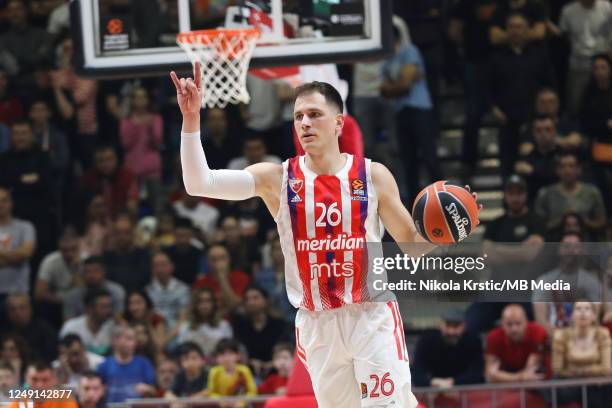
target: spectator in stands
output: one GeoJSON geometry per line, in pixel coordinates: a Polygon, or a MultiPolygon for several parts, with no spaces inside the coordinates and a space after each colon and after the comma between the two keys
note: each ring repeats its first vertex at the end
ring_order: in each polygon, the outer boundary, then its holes
{"type": "Polygon", "coordinates": [[[219,314],[215,293],[211,289],[203,288],[201,289],[196,289],[192,294],[191,302],[187,319],[179,324],[177,332],[177,343],[182,344],[188,342],[194,342],[200,347],[203,353],[207,356],[211,355],[214,351],[217,344],[221,339],[233,337],[233,331],[228,321],[222,318],[219,314]]]}
{"type": "Polygon", "coordinates": [[[135,247],[135,227],[131,217],[126,214],[122,214],[115,219],[114,226],[110,233],[109,240],[112,246],[103,256],[109,279],[120,284],[125,290],[129,291],[144,287],[150,280],[151,276],[150,263],[151,257],[149,251],[144,248],[135,247]]]}
{"type": "Polygon", "coordinates": [[[403,150],[407,202],[411,203],[420,190],[420,163],[425,166],[431,179],[437,180],[441,178],[436,157],[436,142],[438,129],[431,99],[427,86],[425,67],[419,50],[412,43],[402,44],[399,29],[394,25],[394,42],[395,52],[393,56],[384,62],[382,69],[384,79],[381,88],[381,95],[392,100],[395,113],[396,129],[398,137],[402,136],[410,140],[398,140],[398,144],[403,150]]]}
{"type": "Polygon", "coordinates": [[[537,116],[531,122],[531,127],[534,146],[531,152],[521,157],[514,165],[514,171],[522,176],[527,180],[529,201],[533,202],[538,192],[541,188],[559,181],[556,169],[557,156],[561,153],[561,148],[556,142],[559,137],[556,131],[556,127],[554,119],[548,116],[537,116]]]}
{"type": "Polygon", "coordinates": [[[145,357],[155,366],[162,359],[163,355],[162,350],[155,341],[152,334],[150,325],[144,322],[136,322],[129,325],[134,329],[137,345],[135,354],[145,357]]]}
{"type": "Polygon", "coordinates": [[[0,362],[0,397],[4,400],[8,399],[10,395],[10,391],[16,389],[20,386],[18,379],[19,377],[14,368],[10,364],[6,363],[0,362]]]}
{"type": "MultiPolygon", "coordinates": [[[[27,369],[24,387],[34,391],[34,396],[37,392],[53,393],[53,389],[61,392],[62,389],[58,383],[54,370],[48,362],[42,361],[37,361],[30,364],[27,369]]],[[[42,408],[58,406],[65,408],[77,408],[78,406],[76,402],[69,393],[64,393],[61,405],[52,398],[43,398],[41,402],[37,401],[36,404],[40,404],[42,408]]],[[[28,401],[24,399],[12,402],[7,406],[10,408],[18,408],[25,404],[26,406],[30,405],[34,405],[35,398],[32,398],[28,401]]]]}
{"type": "Polygon", "coordinates": [[[449,35],[452,42],[462,49],[465,56],[465,64],[463,73],[465,96],[465,119],[463,131],[463,163],[465,167],[465,178],[469,179],[476,163],[478,158],[478,142],[481,120],[490,105],[490,94],[487,81],[489,61],[492,48],[489,39],[489,28],[493,20],[494,14],[498,6],[498,2],[494,0],[458,0],[450,12],[449,35]]]}
{"type": "Polygon", "coordinates": [[[84,300],[87,293],[98,290],[104,290],[111,294],[113,313],[121,313],[124,304],[125,294],[125,290],[118,284],[106,279],[106,270],[102,258],[97,256],[87,258],[83,261],[82,268],[82,284],[72,289],[66,293],[63,302],[63,317],[65,320],[70,319],[85,313],[86,306],[84,300]]]}
{"type": "Polygon", "coordinates": [[[46,29],[49,34],[56,36],[63,32],[70,30],[70,18],[69,3],[61,2],[51,12],[49,16],[46,29]]]}
{"type": "Polygon", "coordinates": [[[536,323],[528,322],[526,312],[520,305],[512,304],[506,306],[502,314],[501,327],[496,328],[488,334],[486,342],[485,367],[485,377],[488,382],[508,382],[540,380],[544,379],[543,363],[544,353],[547,342],[547,334],[545,329],[536,323]]]}
{"type": "Polygon", "coordinates": [[[546,50],[539,44],[529,41],[529,26],[527,18],[523,14],[513,13],[507,17],[506,28],[508,35],[508,43],[493,54],[491,62],[490,81],[491,92],[493,99],[492,113],[501,127],[499,137],[499,144],[502,175],[505,177],[509,176],[518,152],[520,128],[528,119],[531,112],[531,108],[537,90],[543,86],[554,86],[554,74],[546,50]]]}
{"type": "MultiPolygon", "coordinates": [[[[151,240],[151,245],[152,249],[164,249],[168,254],[168,247],[171,247],[175,242],[174,230],[175,224],[175,217],[174,212],[168,209],[162,212],[157,215],[157,222],[154,235],[151,240]]],[[[173,259],[175,266],[175,276],[177,267],[176,263],[173,259]]]]}
{"type": "Polygon", "coordinates": [[[231,268],[243,271],[252,276],[253,271],[258,269],[259,259],[259,253],[258,244],[255,237],[244,234],[243,226],[238,217],[230,215],[222,219],[218,235],[219,240],[224,243],[229,251],[231,259],[231,268]]]}
{"type": "Polygon", "coordinates": [[[44,257],[38,271],[34,289],[34,299],[44,305],[45,309],[49,308],[53,309],[53,313],[47,313],[46,316],[55,316],[56,314],[61,322],[62,311],[61,310],[66,294],[78,284],[80,280],[79,272],[80,266],[78,237],[72,229],[66,229],[64,233],[60,238],[58,244],[59,250],[51,253],[44,257]]]}
{"type": "Polygon", "coordinates": [[[180,217],[188,218],[199,231],[199,235],[207,239],[207,240],[212,237],[217,225],[220,213],[218,209],[202,200],[202,197],[188,195],[183,186],[181,193],[182,193],[182,198],[173,204],[173,208],[177,215],[180,217]]]}
{"type": "Polygon", "coordinates": [[[236,157],[240,154],[239,145],[229,131],[228,124],[228,116],[226,110],[219,108],[207,109],[204,123],[205,131],[202,143],[206,152],[211,152],[207,156],[207,160],[211,169],[223,169],[228,168],[228,164],[230,160],[236,157]]]}
{"type": "Polygon", "coordinates": [[[91,370],[95,370],[103,361],[105,357],[87,351],[82,341],[78,335],[74,334],[68,334],[60,340],[59,347],[59,357],[52,364],[59,382],[75,390],[77,389],[84,374],[91,370]]]}
{"type": "Polygon", "coordinates": [[[53,9],[62,0],[31,0],[29,3],[30,16],[29,17],[30,22],[37,27],[46,28],[49,17],[53,9]]]}
{"type": "Polygon", "coordinates": [[[153,302],[145,290],[140,289],[130,292],[126,297],[126,301],[124,311],[123,318],[128,324],[142,323],[148,326],[152,337],[153,341],[160,350],[164,348],[167,340],[167,325],[163,316],[154,310],[153,302]]]}
{"type": "MultiPolygon", "coordinates": [[[[245,106],[241,106],[241,115],[248,135],[259,136],[275,154],[281,154],[280,148],[284,145],[290,145],[290,140],[282,139],[283,132],[282,123],[282,103],[278,94],[276,81],[270,81],[262,79],[254,75],[247,75],[247,88],[251,98],[251,102],[245,106]]],[[[227,168],[231,168],[231,161],[227,168]]]]}
{"type": "Polygon", "coordinates": [[[276,163],[280,164],[281,160],[278,156],[272,155],[267,153],[267,149],[265,141],[262,136],[256,135],[251,135],[245,139],[243,143],[242,156],[234,158],[228,162],[228,169],[241,170],[249,166],[257,163],[266,162],[276,163]]]}
{"type": "Polygon", "coordinates": [[[85,296],[85,303],[86,309],[85,314],[67,320],[64,324],[60,332],[60,338],[71,333],[76,334],[80,337],[87,350],[102,356],[108,352],[111,346],[112,338],[112,332],[116,322],[113,321],[112,298],[110,293],[103,289],[88,291],[85,296]]]}
{"type": "Polygon", "coordinates": [[[178,218],[174,224],[174,244],[164,249],[172,261],[175,266],[175,277],[188,285],[193,285],[204,263],[203,245],[194,238],[194,231],[192,222],[186,218],[178,218]]]}
{"type": "Polygon", "coordinates": [[[222,244],[214,244],[209,247],[207,254],[208,268],[207,275],[196,280],[194,284],[194,289],[203,288],[208,288],[212,290],[219,301],[219,305],[222,315],[233,309],[239,305],[249,283],[250,279],[248,275],[242,271],[230,269],[231,261],[229,252],[226,246],[222,244]]]}
{"type": "Polygon", "coordinates": [[[94,371],[89,371],[82,374],[77,391],[77,396],[80,408],[100,408],[105,406],[104,402],[104,398],[106,390],[102,377],[94,371]]]}
{"type": "Polygon", "coordinates": [[[556,229],[552,230],[548,233],[548,237],[547,241],[552,242],[560,242],[565,235],[569,233],[575,233],[581,236],[584,242],[592,242],[592,238],[587,228],[581,215],[574,212],[566,212],[563,216],[560,226],[556,229]]]}
{"type": "MultiPolygon", "coordinates": [[[[8,72],[0,66],[0,123],[10,127],[15,121],[20,119],[23,115],[23,109],[20,100],[16,95],[12,93],[11,84],[8,72]]],[[[2,56],[0,53],[0,64],[2,64],[2,56]]],[[[4,151],[9,146],[2,146],[4,151]]]]}
{"type": "Polygon", "coordinates": [[[263,381],[258,387],[258,394],[262,395],[271,394],[284,395],[286,392],[286,387],[295,362],[294,357],[294,347],[288,343],[279,343],[274,346],[272,354],[273,354],[273,370],[263,381]]]}
{"type": "Polygon", "coordinates": [[[45,31],[39,28],[31,26],[28,22],[28,12],[26,3],[21,0],[9,0],[6,5],[6,16],[9,23],[9,30],[0,36],[0,49],[6,51],[5,60],[10,59],[12,63],[16,62],[22,79],[25,81],[24,75],[31,74],[37,66],[50,61],[52,51],[49,37],[45,31]]]}
{"type": "Polygon", "coordinates": [[[125,152],[125,165],[139,180],[141,188],[145,187],[151,209],[156,213],[159,209],[159,204],[161,169],[161,158],[160,153],[163,136],[163,125],[161,115],[151,112],[149,96],[145,88],[137,87],[132,90],[131,101],[131,111],[129,115],[121,120],[120,129],[121,142],[125,152]]]}
{"type": "Polygon", "coordinates": [[[602,288],[598,280],[591,273],[584,269],[581,258],[581,250],[582,239],[579,233],[569,232],[563,236],[558,248],[559,254],[559,266],[537,278],[537,280],[549,285],[560,280],[570,285],[571,290],[567,291],[559,290],[537,290],[532,292],[532,299],[536,321],[545,328],[551,337],[555,328],[568,326],[571,321],[571,304],[579,299],[585,299],[591,302],[600,302],[602,298],[602,288]]]}
{"type": "Polygon", "coordinates": [[[165,359],[158,365],[156,370],[157,388],[157,397],[161,398],[167,395],[167,393],[171,391],[179,371],[179,367],[174,359],[165,359]]]}
{"type": "Polygon", "coordinates": [[[576,212],[582,216],[591,234],[598,234],[605,225],[606,221],[606,211],[600,190],[595,185],[579,181],[579,177],[581,173],[581,165],[577,156],[571,153],[563,153],[558,157],[557,170],[560,182],[545,187],[539,191],[535,206],[536,213],[545,219],[547,230],[553,230],[559,226],[563,215],[567,212],[576,212]]]}
{"type": "Polygon", "coordinates": [[[556,143],[561,149],[574,151],[582,147],[586,144],[586,140],[580,132],[576,123],[565,115],[561,115],[559,96],[557,92],[552,88],[544,87],[536,94],[535,111],[535,116],[547,116],[552,118],[555,122],[557,136],[556,143]]]}
{"type": "Polygon", "coordinates": [[[94,166],[85,172],[81,180],[81,185],[85,190],[94,194],[98,194],[102,195],[111,217],[115,217],[121,212],[126,210],[134,214],[137,212],[139,194],[137,180],[133,173],[126,168],[120,165],[117,153],[113,147],[109,145],[99,145],[94,152],[94,166]]]}
{"type": "Polygon", "coordinates": [[[493,46],[502,46],[510,43],[510,34],[506,23],[509,16],[518,13],[524,16],[528,24],[527,41],[541,41],[545,39],[546,35],[546,21],[545,10],[541,4],[532,0],[507,0],[500,2],[495,12],[492,24],[489,31],[490,41],[493,46]]]}
{"type": "Polygon", "coordinates": [[[155,370],[150,361],[144,357],[135,355],[136,347],[136,336],[133,328],[126,326],[117,326],[113,332],[113,354],[109,357],[99,366],[97,371],[102,378],[107,388],[107,402],[111,403],[118,402],[123,402],[130,398],[140,398],[148,396],[154,396],[156,392],[154,385],[155,383],[155,370]]]}
{"type": "Polygon", "coordinates": [[[476,335],[466,331],[464,311],[452,308],[442,314],[438,330],[432,332],[419,337],[414,354],[414,359],[412,368],[413,382],[414,386],[446,388],[458,385],[482,383],[483,379],[482,375],[484,363],[481,341],[476,335]]]}
{"type": "Polygon", "coordinates": [[[4,333],[0,339],[0,363],[10,365],[16,374],[19,384],[23,383],[25,372],[27,365],[31,359],[31,351],[28,345],[22,337],[16,334],[10,333],[4,333]]]}
{"type": "Polygon", "coordinates": [[[281,341],[287,340],[288,334],[288,327],[284,320],[272,317],[269,312],[268,293],[262,288],[255,286],[250,286],[245,292],[243,304],[244,311],[244,315],[236,315],[232,322],[235,339],[245,345],[249,355],[250,360],[250,364],[253,368],[256,375],[260,374],[264,366],[272,360],[272,350],[274,345],[281,341]]]}
{"type": "Polygon", "coordinates": [[[160,251],[152,255],[151,260],[152,278],[151,283],[147,285],[146,290],[153,303],[154,307],[164,318],[169,329],[173,329],[182,315],[185,313],[190,301],[190,289],[186,284],[173,277],[174,267],[168,255],[160,251]]]}
{"type": "MultiPolygon", "coordinates": [[[[608,376],[612,373],[612,365],[611,358],[612,346],[608,329],[599,325],[597,317],[598,310],[593,303],[586,301],[579,301],[574,304],[572,316],[572,325],[567,328],[555,330],[552,347],[552,369],[555,376],[568,378],[608,376]]],[[[588,406],[598,408],[609,407],[612,394],[612,389],[611,385],[587,387],[588,406]]],[[[578,403],[582,401],[582,390],[578,388],[563,387],[558,389],[558,404],[578,403]]]]}
{"type": "MultiPolygon", "coordinates": [[[[58,48],[59,60],[57,64],[59,69],[51,73],[54,90],[56,89],[56,100],[64,107],[66,116],[73,117],[75,122],[75,132],[72,147],[73,156],[79,160],[83,169],[89,168],[95,145],[98,141],[99,126],[96,107],[97,95],[97,83],[94,79],[77,76],[74,70],[74,48],[71,36],[66,36],[58,48]],[[61,94],[69,92],[70,98],[61,99],[61,94]]],[[[100,135],[104,137],[99,141],[110,142],[105,138],[109,135],[100,135]]]]}
{"type": "MultiPolygon", "coordinates": [[[[257,395],[257,387],[250,369],[245,365],[239,364],[240,356],[240,345],[237,341],[229,339],[224,339],[218,343],[216,350],[217,365],[212,368],[208,377],[208,395],[212,397],[233,396],[243,395],[250,396],[257,395]]],[[[234,405],[234,407],[240,407],[243,405],[234,405]]]]}
{"type": "Polygon", "coordinates": [[[288,322],[293,322],[297,311],[289,301],[285,284],[285,264],[284,257],[281,246],[280,240],[277,235],[272,241],[270,247],[270,253],[272,262],[272,266],[268,268],[261,268],[255,275],[254,282],[269,293],[270,306],[274,308],[277,313],[288,322]]]}
{"type": "Polygon", "coordinates": [[[571,49],[569,60],[569,71],[567,77],[567,104],[570,112],[574,117],[578,114],[581,101],[591,73],[591,57],[599,53],[605,52],[609,49],[610,41],[610,26],[609,22],[612,15],[612,8],[609,2],[602,0],[578,0],[567,4],[563,7],[558,28],[553,25],[549,25],[553,32],[559,35],[563,34],[570,38],[571,49]]]}
{"type": "Polygon", "coordinates": [[[28,293],[30,284],[30,267],[29,262],[34,253],[36,242],[36,233],[34,227],[29,221],[23,220],[13,217],[13,202],[10,191],[6,188],[0,187],[0,304],[4,305],[4,300],[9,293],[28,293]]]}
{"type": "MultiPolygon", "coordinates": [[[[504,204],[506,208],[505,214],[497,218],[487,225],[483,240],[483,253],[488,254],[487,263],[492,273],[500,279],[504,279],[511,276],[516,279],[532,277],[531,272],[534,260],[542,248],[544,240],[544,230],[543,221],[529,208],[527,198],[527,184],[519,175],[513,175],[506,180],[504,192],[504,204]]],[[[483,302],[476,302],[469,306],[467,313],[467,326],[469,331],[477,333],[488,330],[499,317],[508,300],[518,299],[521,295],[524,299],[524,292],[519,293],[507,291],[503,294],[497,294],[483,302]]],[[[528,302],[523,305],[529,314],[531,314],[531,306],[528,302]]]]}
{"type": "Polygon", "coordinates": [[[101,194],[97,194],[90,197],[83,206],[84,213],[82,218],[77,215],[78,219],[80,237],[79,241],[81,258],[87,258],[91,256],[98,256],[102,255],[107,244],[107,237],[112,225],[109,208],[104,198],[101,194]]]}
{"type": "Polygon", "coordinates": [[[205,357],[203,352],[197,344],[192,342],[188,342],[180,345],[179,358],[181,368],[172,387],[172,392],[167,396],[188,397],[204,396],[208,381],[208,371],[205,366],[205,357]]]}
{"type": "Polygon", "coordinates": [[[40,150],[35,144],[32,127],[29,122],[20,120],[15,122],[11,128],[11,149],[0,156],[0,185],[11,189],[14,206],[14,214],[18,217],[30,221],[36,227],[37,243],[37,254],[41,255],[49,252],[55,247],[58,223],[57,212],[57,204],[52,192],[51,169],[48,155],[40,150]]]}
{"type": "Polygon", "coordinates": [[[43,99],[37,99],[30,105],[29,117],[32,122],[36,143],[42,151],[48,153],[56,188],[61,190],[65,178],[70,165],[70,155],[67,137],[63,131],[57,127],[51,122],[52,114],[50,107],[47,101],[43,99]]]}
{"type": "Polygon", "coordinates": [[[34,315],[29,296],[26,294],[14,294],[8,296],[6,300],[6,308],[8,324],[3,330],[17,334],[25,340],[34,358],[52,362],[57,353],[57,330],[47,322],[39,317],[34,315]]]}
{"type": "MultiPolygon", "coordinates": [[[[612,115],[612,62],[607,55],[598,55],[593,58],[592,67],[592,76],[585,92],[581,107],[580,116],[581,127],[592,142],[591,157],[595,164],[595,173],[598,184],[604,195],[608,197],[612,196],[612,123],[610,119],[612,115]]],[[[610,200],[606,202],[608,211],[612,211],[610,200]]]]}

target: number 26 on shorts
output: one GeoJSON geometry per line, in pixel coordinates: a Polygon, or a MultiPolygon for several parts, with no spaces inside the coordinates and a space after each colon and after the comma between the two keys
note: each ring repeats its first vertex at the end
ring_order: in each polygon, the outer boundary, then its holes
{"type": "MultiPolygon", "coordinates": [[[[382,396],[386,397],[392,395],[395,389],[394,381],[390,377],[390,372],[387,372],[381,377],[375,374],[370,375],[370,379],[374,381],[374,386],[369,396],[371,398],[376,398],[382,396]]],[[[366,393],[367,396],[367,390],[366,393]]]]}

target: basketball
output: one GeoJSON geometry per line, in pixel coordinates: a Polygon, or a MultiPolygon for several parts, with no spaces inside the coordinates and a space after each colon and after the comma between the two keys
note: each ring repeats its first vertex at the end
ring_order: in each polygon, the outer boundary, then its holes
{"type": "Polygon", "coordinates": [[[464,240],[478,224],[478,204],[470,192],[461,186],[450,184],[446,181],[438,181],[423,189],[416,197],[413,207],[412,215],[417,229],[421,236],[430,242],[437,244],[453,244],[464,240]]]}

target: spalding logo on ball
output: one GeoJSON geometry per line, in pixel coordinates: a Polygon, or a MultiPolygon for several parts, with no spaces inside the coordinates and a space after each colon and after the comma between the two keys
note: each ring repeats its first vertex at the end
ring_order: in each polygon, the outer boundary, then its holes
{"type": "Polygon", "coordinates": [[[430,242],[438,244],[453,244],[459,242],[468,237],[472,230],[479,224],[478,215],[478,204],[470,192],[464,188],[444,181],[438,181],[423,189],[416,197],[413,208],[412,215],[419,233],[430,242]]]}

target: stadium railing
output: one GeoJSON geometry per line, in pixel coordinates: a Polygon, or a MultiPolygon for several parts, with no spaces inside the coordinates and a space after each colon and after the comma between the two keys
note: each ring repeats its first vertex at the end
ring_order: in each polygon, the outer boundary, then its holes
{"type": "MultiPolygon", "coordinates": [[[[577,387],[581,389],[582,407],[588,407],[588,400],[587,387],[594,386],[612,385],[612,377],[607,377],[598,377],[574,379],[560,379],[540,381],[501,383],[492,383],[456,386],[444,389],[432,387],[413,387],[413,391],[428,408],[436,408],[436,396],[446,394],[458,394],[460,408],[466,408],[470,407],[469,392],[485,392],[490,393],[490,403],[489,407],[494,408],[498,406],[497,393],[504,391],[514,391],[520,393],[520,408],[528,408],[526,395],[527,391],[540,390],[551,390],[550,408],[559,408],[557,390],[561,388],[577,387]]],[[[154,398],[132,399],[122,403],[114,403],[108,404],[108,408],[189,408],[194,405],[199,408],[212,407],[219,407],[222,402],[244,402],[246,407],[263,407],[267,400],[274,397],[272,394],[250,397],[197,398],[178,398],[172,399],[154,398]]]]}

